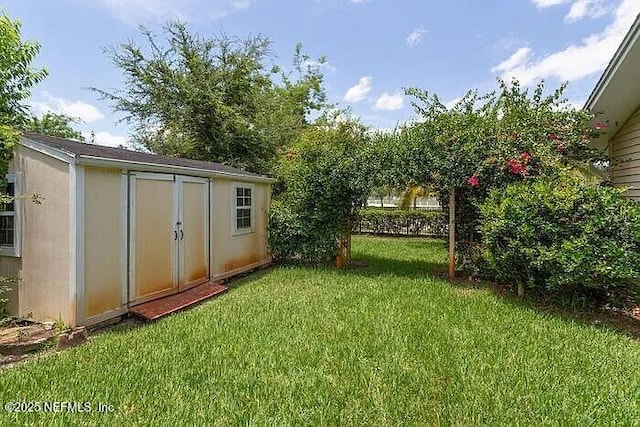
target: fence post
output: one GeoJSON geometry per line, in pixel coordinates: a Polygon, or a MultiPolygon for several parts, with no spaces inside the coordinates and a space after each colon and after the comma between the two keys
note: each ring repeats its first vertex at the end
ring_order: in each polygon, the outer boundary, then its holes
{"type": "Polygon", "coordinates": [[[449,204],[449,265],[448,276],[450,280],[456,279],[455,278],[455,214],[456,206],[455,195],[455,188],[450,189],[449,204]]]}

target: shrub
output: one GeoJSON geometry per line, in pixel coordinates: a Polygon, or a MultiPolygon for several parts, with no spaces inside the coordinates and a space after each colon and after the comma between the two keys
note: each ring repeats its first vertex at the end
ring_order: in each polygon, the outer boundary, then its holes
{"type": "Polygon", "coordinates": [[[274,207],[271,214],[270,242],[272,254],[276,260],[298,261],[327,264],[335,261],[340,249],[339,240],[350,231],[355,214],[366,198],[369,192],[370,165],[361,160],[361,151],[366,138],[363,126],[357,122],[342,120],[319,119],[319,122],[305,130],[289,150],[281,158],[277,173],[282,183],[281,194],[274,194],[274,207]]]}
{"type": "Polygon", "coordinates": [[[409,211],[403,210],[393,210],[377,208],[368,208],[361,210],[358,214],[358,222],[354,224],[354,232],[360,231],[378,234],[390,234],[397,235],[401,234],[418,235],[427,234],[437,236],[445,235],[447,231],[447,223],[441,211],[435,211],[413,210],[409,211]]]}
{"type": "Polygon", "coordinates": [[[5,323],[5,322],[9,316],[8,314],[7,307],[8,299],[3,296],[10,290],[9,285],[14,281],[8,278],[0,277],[0,326],[5,323]]]}
{"type": "Polygon", "coordinates": [[[502,191],[493,191],[480,208],[481,213],[482,257],[485,264],[485,272],[494,279],[513,286],[520,285],[537,295],[558,298],[569,298],[572,302],[594,306],[608,305],[622,307],[635,303],[640,285],[640,205],[624,198],[620,189],[587,185],[576,180],[556,178],[538,181],[532,184],[522,183],[511,184],[502,191]]]}
{"type": "Polygon", "coordinates": [[[314,221],[310,221],[309,215],[301,215],[296,213],[293,206],[283,201],[274,201],[271,206],[269,220],[269,244],[273,259],[279,262],[298,262],[320,264],[326,264],[332,262],[335,256],[338,235],[334,229],[314,226],[314,221]]]}

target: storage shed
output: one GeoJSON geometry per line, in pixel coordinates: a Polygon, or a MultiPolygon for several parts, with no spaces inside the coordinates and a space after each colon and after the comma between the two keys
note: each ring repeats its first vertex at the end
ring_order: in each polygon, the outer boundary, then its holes
{"type": "Polygon", "coordinates": [[[8,190],[22,196],[4,208],[0,218],[0,276],[18,278],[9,295],[9,310],[11,314],[42,320],[61,321],[68,325],[91,325],[123,314],[136,305],[183,291],[203,283],[220,280],[267,264],[271,261],[267,243],[268,213],[272,179],[216,163],[169,157],[54,138],[32,133],[24,133],[15,149],[8,176],[8,190]],[[32,195],[39,195],[40,204],[29,199],[32,195]]]}
{"type": "Polygon", "coordinates": [[[609,155],[610,163],[611,180],[615,186],[626,188],[626,197],[640,201],[640,16],[639,14],[597,83],[585,105],[585,109],[600,115],[595,119],[607,126],[607,132],[594,142],[597,147],[606,149],[609,155]]]}

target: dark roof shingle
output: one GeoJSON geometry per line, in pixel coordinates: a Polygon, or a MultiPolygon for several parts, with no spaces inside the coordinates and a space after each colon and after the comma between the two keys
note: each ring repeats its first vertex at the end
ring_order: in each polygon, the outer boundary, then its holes
{"type": "Polygon", "coordinates": [[[218,163],[173,157],[167,157],[141,152],[80,142],[29,132],[22,132],[23,138],[43,144],[56,149],[64,151],[75,157],[84,156],[89,156],[104,159],[120,160],[129,162],[146,163],[161,165],[174,166],[204,170],[226,174],[240,175],[257,178],[266,178],[266,177],[222,164],[218,163]]]}

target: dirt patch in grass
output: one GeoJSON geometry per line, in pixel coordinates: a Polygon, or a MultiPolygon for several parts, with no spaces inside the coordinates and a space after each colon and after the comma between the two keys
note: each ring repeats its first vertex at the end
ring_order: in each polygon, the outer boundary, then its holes
{"type": "Polygon", "coordinates": [[[52,346],[55,340],[57,334],[54,324],[50,323],[44,324],[22,320],[10,322],[7,326],[0,328],[0,360],[0,366],[14,363],[21,360],[38,351],[52,346]]]}

